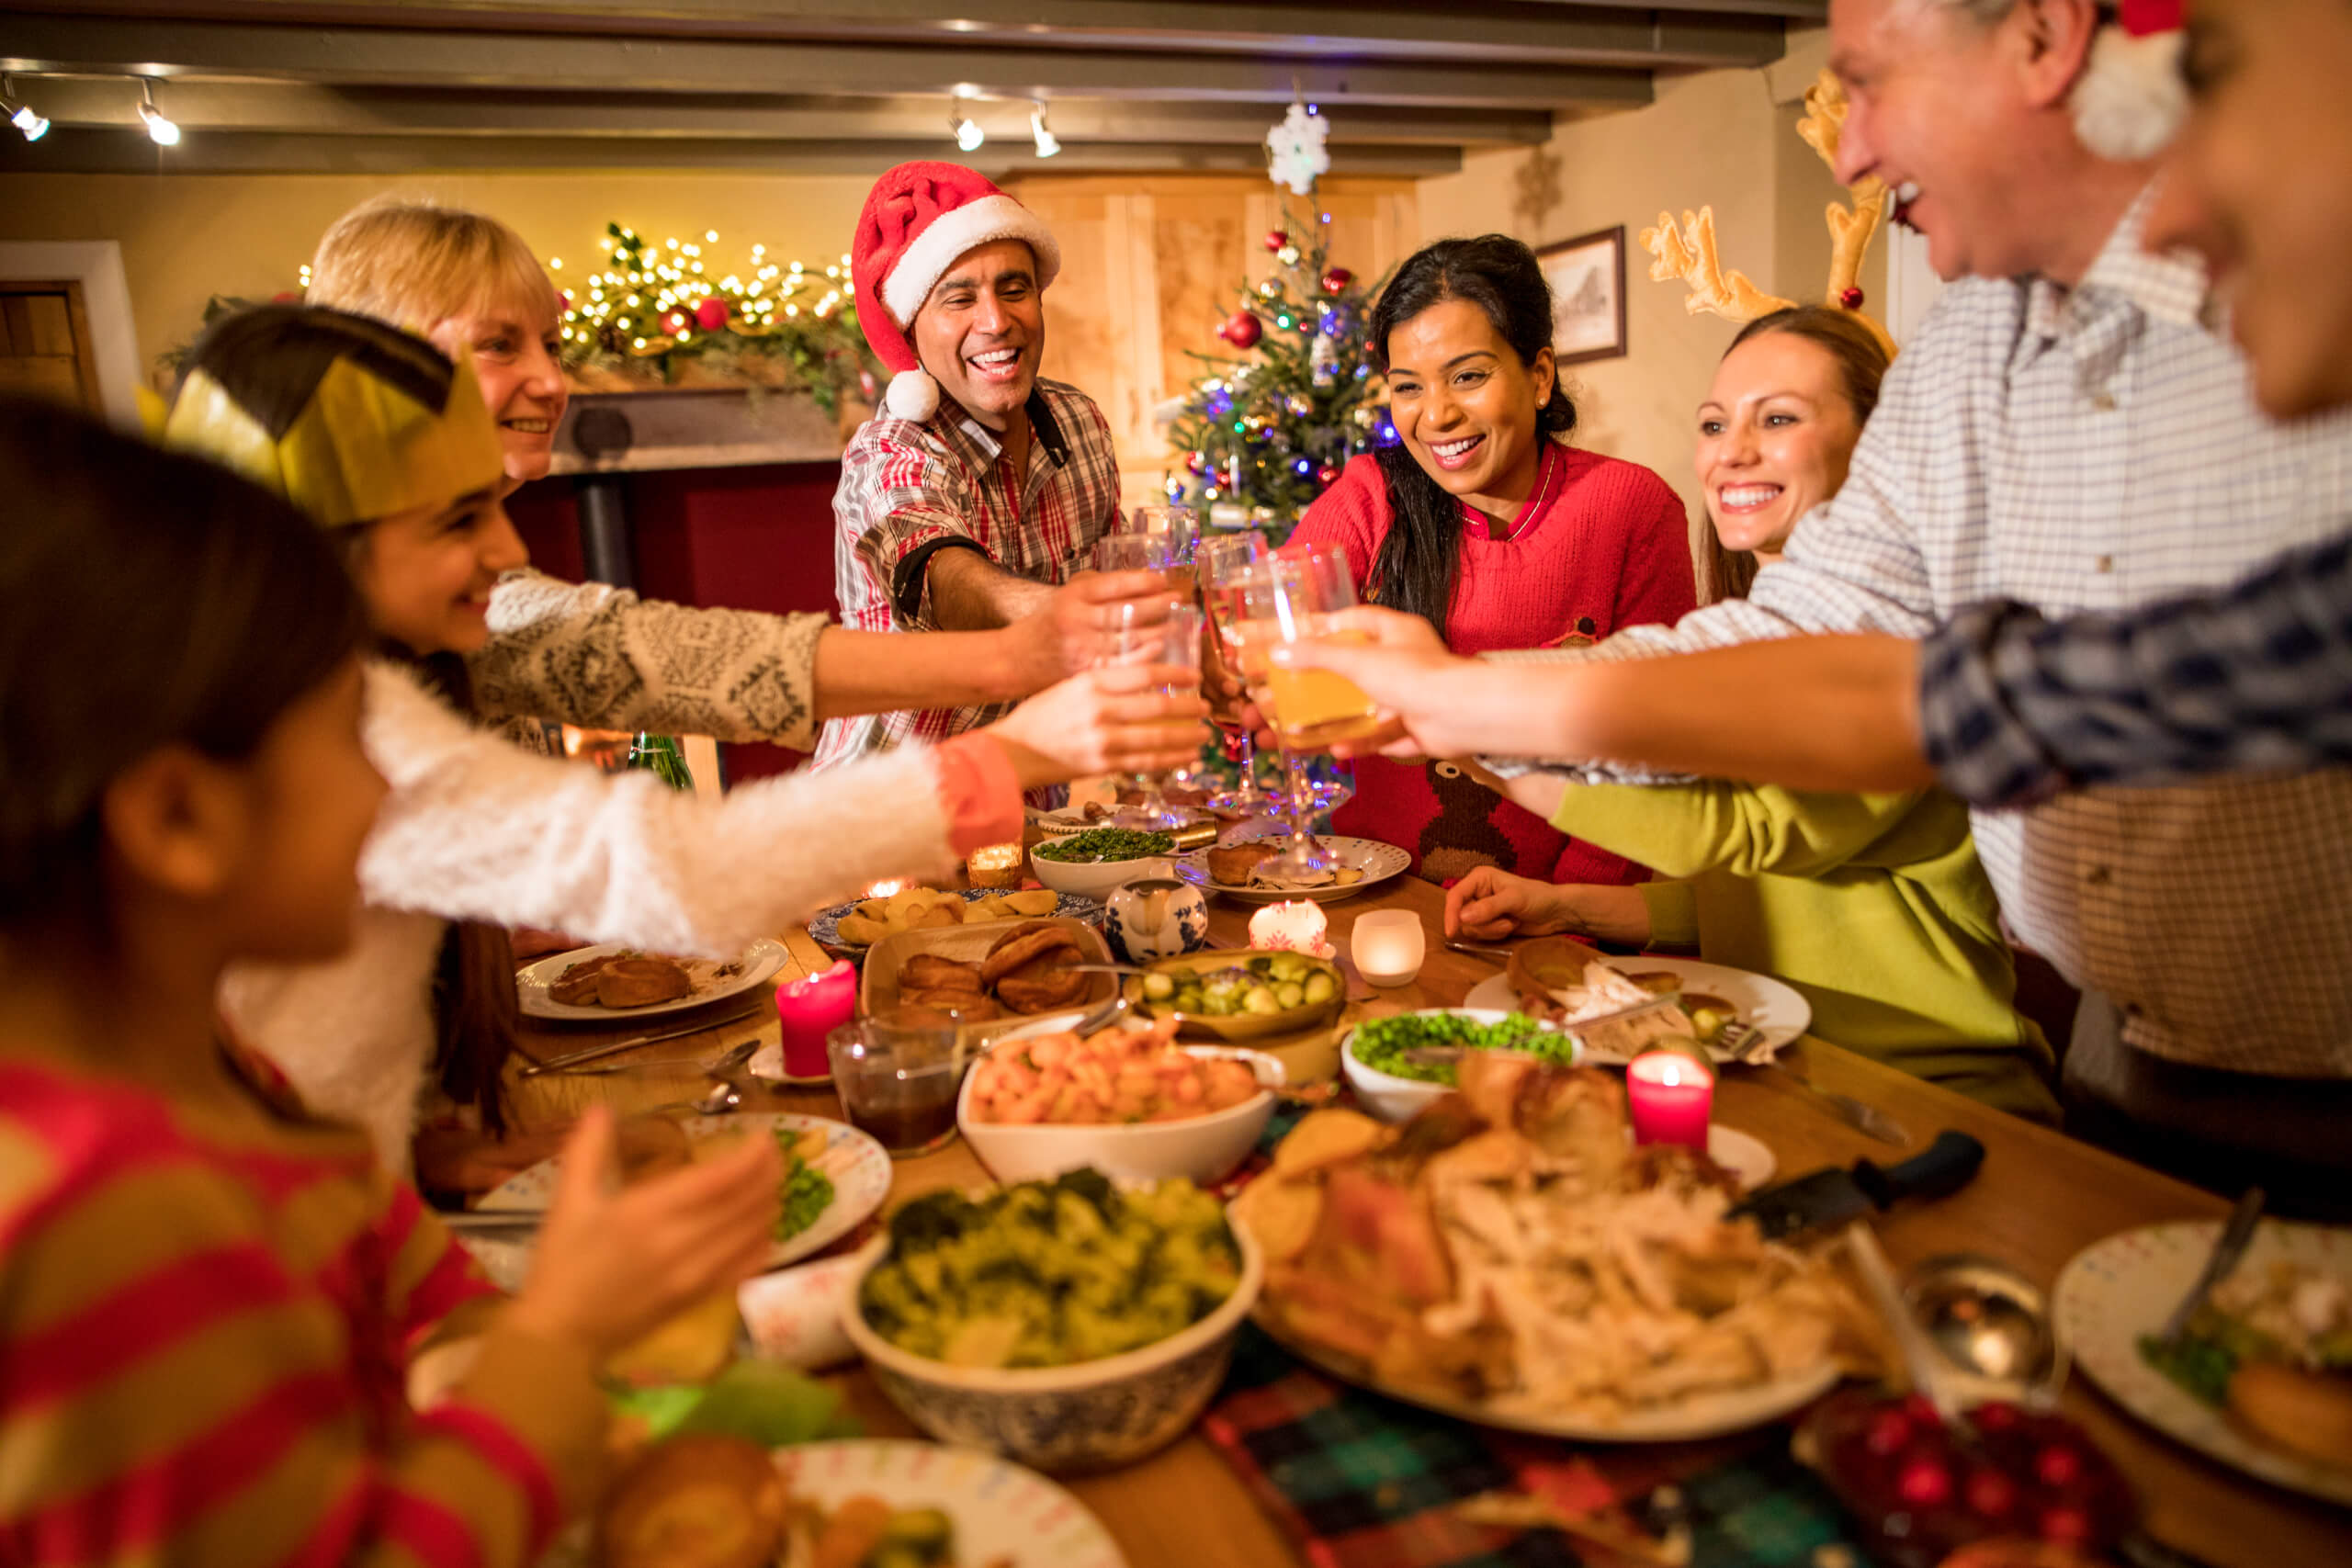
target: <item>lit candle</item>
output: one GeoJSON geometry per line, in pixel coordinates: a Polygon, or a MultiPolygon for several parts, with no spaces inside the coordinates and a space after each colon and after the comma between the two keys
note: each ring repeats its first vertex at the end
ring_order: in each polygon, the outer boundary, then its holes
{"type": "Polygon", "coordinates": [[[1011,843],[985,846],[973,850],[967,860],[967,881],[975,888],[996,888],[1016,886],[1021,882],[1024,854],[1023,846],[1016,840],[1011,843]]]}
{"type": "Polygon", "coordinates": [[[1399,987],[1413,981],[1425,954],[1425,931],[1419,914],[1408,909],[1368,912],[1357,919],[1350,937],[1351,953],[1357,968],[1368,984],[1377,987],[1399,987]]]}
{"type": "Polygon", "coordinates": [[[1634,1058],[1627,1067],[1628,1106],[1636,1144],[1676,1143],[1705,1152],[1714,1077],[1706,1068],[1678,1052],[1655,1051],[1634,1058]]]}
{"type": "Polygon", "coordinates": [[[825,1077],[829,1071],[825,1039],[831,1031],[849,1021],[856,1009],[857,970],[846,960],[840,960],[822,972],[784,983],[775,990],[784,1071],[786,1077],[811,1078],[825,1077]]]}
{"type": "Polygon", "coordinates": [[[1321,907],[1310,900],[1292,900],[1265,905],[1250,918],[1250,931],[1251,948],[1261,951],[1295,951],[1321,956],[1329,955],[1325,942],[1328,923],[1321,907]]]}

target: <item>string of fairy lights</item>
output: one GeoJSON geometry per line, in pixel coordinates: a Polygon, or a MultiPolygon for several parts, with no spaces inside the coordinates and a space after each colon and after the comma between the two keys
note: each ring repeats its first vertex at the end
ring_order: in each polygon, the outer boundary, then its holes
{"type": "MultiPolygon", "coordinates": [[[[718,231],[706,231],[699,241],[669,237],[654,245],[632,229],[614,221],[600,241],[605,262],[575,294],[565,288],[561,337],[580,352],[605,352],[649,359],[725,332],[752,339],[786,329],[803,316],[824,321],[847,310],[853,287],[847,254],[819,272],[799,261],[776,262],[763,243],[751,246],[748,272],[712,276],[705,248],[718,244],[718,231]]],[[[551,257],[548,265],[563,290],[562,260],[551,257]]]]}

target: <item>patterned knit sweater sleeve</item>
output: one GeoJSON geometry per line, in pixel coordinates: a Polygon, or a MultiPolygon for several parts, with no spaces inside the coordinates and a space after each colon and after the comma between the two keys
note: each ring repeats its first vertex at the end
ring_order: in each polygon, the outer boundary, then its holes
{"type": "Polygon", "coordinates": [[[526,570],[509,574],[495,586],[489,608],[492,641],[468,662],[476,712],[484,719],[539,718],[593,728],[710,736],[725,741],[765,741],[805,751],[815,743],[814,667],[816,643],[830,618],[820,614],[782,615],[643,601],[635,592],[597,583],[574,584],[526,570]]]}
{"type": "Polygon", "coordinates": [[[563,931],[591,941],[622,942],[662,952],[726,957],[885,875],[944,875],[955,869],[952,811],[933,753],[911,747],[823,773],[764,780],[733,791],[717,804],[669,788],[644,772],[613,774],[529,754],[469,723],[397,667],[371,668],[364,742],[392,790],[363,852],[360,878],[367,901],[376,907],[563,931]]]}

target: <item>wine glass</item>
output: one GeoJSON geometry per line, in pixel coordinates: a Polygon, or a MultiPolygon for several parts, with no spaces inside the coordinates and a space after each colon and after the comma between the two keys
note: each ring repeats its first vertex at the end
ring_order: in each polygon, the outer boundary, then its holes
{"type": "Polygon", "coordinates": [[[1190,507],[1164,504],[1139,504],[1114,525],[1114,533],[1137,535],[1156,540],[1152,570],[1162,570],[1169,578],[1171,589],[1183,600],[1195,597],[1195,550],[1199,533],[1196,515],[1190,507]]]}
{"type": "MultiPolygon", "coordinates": [[[[1092,554],[1092,565],[1099,571],[1168,571],[1171,535],[1146,533],[1123,527],[1097,540],[1092,554]]],[[[1132,789],[1143,797],[1136,805],[1122,805],[1107,821],[1113,827],[1147,829],[1188,825],[1194,818],[1187,811],[1171,824],[1162,820],[1171,813],[1158,778],[1130,773],[1113,774],[1116,794],[1123,795],[1132,789]]],[[[1144,627],[1157,627],[1177,601],[1170,600],[1128,601],[1116,607],[1117,623],[1096,660],[1098,665],[1136,661],[1125,649],[1140,645],[1144,627]]],[[[1192,540],[1186,535],[1182,542],[1188,550],[1192,540]]]]}
{"type": "MultiPolygon", "coordinates": [[[[1197,605],[1183,602],[1162,607],[1129,601],[1118,606],[1111,649],[1102,663],[1157,663],[1197,668],[1204,615],[1197,605]]],[[[1134,808],[1124,808],[1111,819],[1113,826],[1150,829],[1179,829],[1198,819],[1196,814],[1166,800],[1162,774],[1135,774],[1142,797],[1134,808]]],[[[1175,721],[1185,729],[1193,730],[1193,720],[1175,721]]]]}
{"type": "Polygon", "coordinates": [[[1310,829],[1316,795],[1303,764],[1304,757],[1339,741],[1369,736],[1379,727],[1376,705],[1355,683],[1328,670],[1277,668],[1270,660],[1273,646],[1335,636],[1329,625],[1331,615],[1354,605],[1357,599],[1342,546],[1296,544],[1286,554],[1270,558],[1245,578],[1241,592],[1244,615],[1239,622],[1242,671],[1281,747],[1289,781],[1290,842],[1276,874],[1295,877],[1333,866],[1332,858],[1311,847],[1310,829]]]}
{"type": "MultiPolygon", "coordinates": [[[[1265,560],[1269,549],[1263,534],[1251,531],[1198,541],[1195,564],[1203,589],[1203,600],[1217,638],[1221,662],[1238,671],[1238,666],[1231,627],[1238,601],[1232,588],[1254,567],[1265,560]]],[[[1212,796],[1207,803],[1213,808],[1254,816],[1268,810],[1273,803],[1256,782],[1254,744],[1249,727],[1236,724],[1239,751],[1239,779],[1235,788],[1212,796]]]]}

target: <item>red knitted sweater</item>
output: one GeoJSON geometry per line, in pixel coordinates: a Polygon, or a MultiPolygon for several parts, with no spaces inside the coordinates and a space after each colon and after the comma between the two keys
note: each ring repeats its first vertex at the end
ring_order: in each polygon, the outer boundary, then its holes
{"type": "MultiPolygon", "coordinates": [[[[1655,472],[1634,464],[1548,443],[1535,491],[1502,538],[1490,537],[1487,519],[1464,505],[1458,584],[1444,632],[1448,646],[1462,654],[1600,639],[1627,626],[1673,622],[1696,606],[1686,513],[1676,493],[1655,472]]],[[[1408,764],[1367,758],[1357,762],[1357,795],[1334,816],[1336,831],[1389,841],[1414,852],[1416,874],[1448,883],[1483,863],[1548,882],[1623,884],[1644,881],[1648,873],[1630,861],[1567,836],[1444,762],[1408,764]]],[[[1378,461],[1369,454],[1352,459],[1331,488],[1308,509],[1291,539],[1343,545],[1360,595],[1393,516],[1378,461]]]]}

